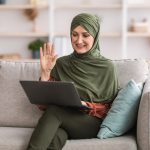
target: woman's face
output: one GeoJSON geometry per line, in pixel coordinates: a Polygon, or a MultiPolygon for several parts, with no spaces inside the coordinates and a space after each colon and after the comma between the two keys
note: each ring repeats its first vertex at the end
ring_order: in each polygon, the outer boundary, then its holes
{"type": "Polygon", "coordinates": [[[92,47],[94,42],[94,38],[81,26],[77,26],[72,32],[71,35],[71,39],[73,48],[78,54],[82,54],[88,52],[92,47]]]}

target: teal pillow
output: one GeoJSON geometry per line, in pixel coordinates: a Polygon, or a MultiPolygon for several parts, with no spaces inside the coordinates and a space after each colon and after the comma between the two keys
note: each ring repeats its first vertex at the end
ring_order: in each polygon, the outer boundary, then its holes
{"type": "Polygon", "coordinates": [[[97,135],[98,138],[102,139],[114,137],[119,136],[125,133],[133,127],[136,121],[137,117],[138,108],[141,95],[143,87],[143,84],[136,84],[134,80],[130,80],[125,87],[121,89],[118,93],[117,97],[115,99],[112,104],[112,106],[108,113],[106,117],[103,121],[100,127],[100,129],[97,135]]]}

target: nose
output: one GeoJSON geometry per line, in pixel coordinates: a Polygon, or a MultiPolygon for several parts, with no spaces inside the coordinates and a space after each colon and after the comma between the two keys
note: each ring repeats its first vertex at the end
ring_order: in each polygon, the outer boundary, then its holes
{"type": "Polygon", "coordinates": [[[77,41],[78,44],[82,43],[83,39],[82,40],[82,36],[78,36],[77,41]]]}

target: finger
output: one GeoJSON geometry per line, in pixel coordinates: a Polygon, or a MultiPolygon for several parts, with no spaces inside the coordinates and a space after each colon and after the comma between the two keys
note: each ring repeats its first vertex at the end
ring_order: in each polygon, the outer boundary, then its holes
{"type": "Polygon", "coordinates": [[[42,70],[42,66],[43,54],[43,50],[41,46],[40,49],[40,65],[42,70]]]}
{"type": "Polygon", "coordinates": [[[50,43],[47,43],[47,54],[50,55],[51,53],[51,48],[50,43]]]}
{"type": "Polygon", "coordinates": [[[45,42],[44,44],[44,49],[43,47],[44,51],[43,49],[43,55],[46,55],[46,51],[47,47],[45,42]]]}
{"type": "Polygon", "coordinates": [[[52,55],[52,45],[53,44],[49,43],[50,51],[50,55],[52,55]]]}
{"type": "Polygon", "coordinates": [[[58,55],[55,55],[53,58],[53,62],[57,62],[56,61],[58,57],[58,55]]]}
{"type": "Polygon", "coordinates": [[[40,57],[41,59],[43,55],[43,51],[41,46],[40,48],[40,57]]]}
{"type": "Polygon", "coordinates": [[[51,55],[54,56],[55,54],[54,48],[54,44],[52,44],[51,51],[51,55]]]}

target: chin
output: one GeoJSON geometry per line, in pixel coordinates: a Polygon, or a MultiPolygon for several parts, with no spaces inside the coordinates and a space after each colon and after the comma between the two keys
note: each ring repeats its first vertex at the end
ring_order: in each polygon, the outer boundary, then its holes
{"type": "Polygon", "coordinates": [[[76,51],[77,54],[83,54],[87,52],[82,52],[84,51],[80,52],[82,51],[76,51]]]}
{"type": "Polygon", "coordinates": [[[76,48],[75,52],[79,54],[83,54],[87,52],[86,50],[77,50],[76,48]]]}

